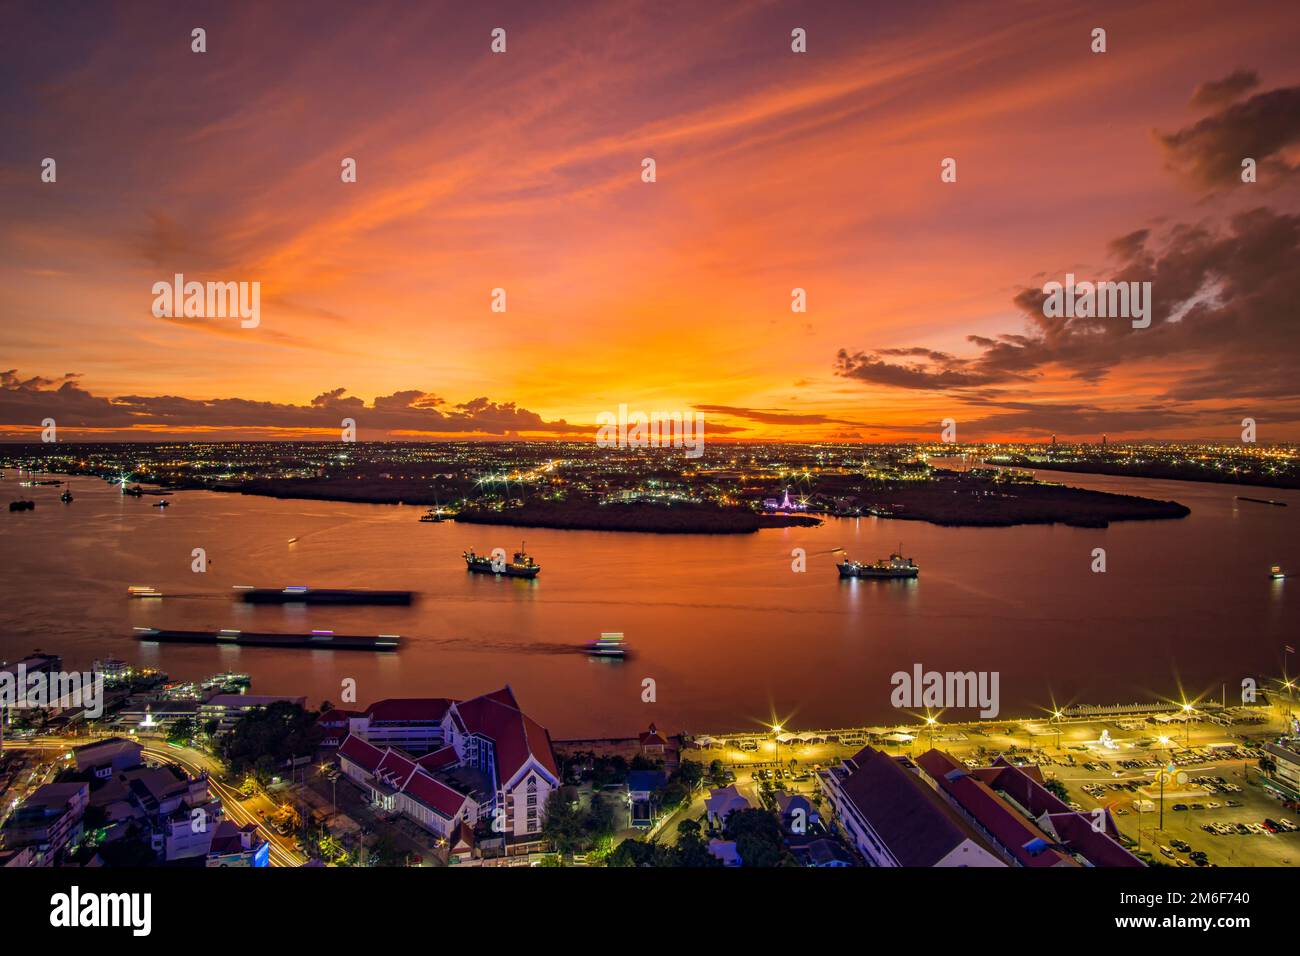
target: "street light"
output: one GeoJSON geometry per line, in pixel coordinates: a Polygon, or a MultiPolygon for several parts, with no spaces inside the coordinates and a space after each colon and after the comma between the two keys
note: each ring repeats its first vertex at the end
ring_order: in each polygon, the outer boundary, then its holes
{"type": "Polygon", "coordinates": [[[1059,709],[1052,712],[1052,718],[1056,724],[1056,728],[1055,732],[1056,736],[1056,749],[1059,753],[1060,747],[1060,736],[1061,732],[1060,725],[1060,721],[1062,717],[1062,713],[1059,709]]]}
{"type": "Polygon", "coordinates": [[[929,728],[929,741],[930,749],[933,749],[933,729],[937,721],[934,717],[927,715],[926,720],[927,727],[929,728]]]}
{"type": "MultiPolygon", "coordinates": [[[[1164,784],[1168,771],[1167,767],[1161,767],[1159,774],[1159,782],[1160,786],[1159,797],[1160,802],[1159,821],[1159,830],[1163,832],[1164,794],[1164,784]]],[[[1169,746],[1172,740],[1167,736],[1162,736],[1157,740],[1166,748],[1166,757],[1169,758],[1169,746]]]]}
{"type": "Polygon", "coordinates": [[[1191,715],[1194,711],[1193,705],[1189,703],[1184,703],[1183,705],[1185,736],[1185,746],[1190,748],[1190,725],[1191,715]]]}
{"type": "Polygon", "coordinates": [[[776,757],[776,763],[778,770],[780,767],[779,740],[779,734],[783,731],[780,723],[771,725],[774,736],[774,740],[776,757]]]}
{"type": "MultiPolygon", "coordinates": [[[[337,776],[331,777],[332,790],[331,819],[337,815],[337,776]]],[[[322,777],[331,766],[327,763],[322,763],[319,768],[322,777]]]]}

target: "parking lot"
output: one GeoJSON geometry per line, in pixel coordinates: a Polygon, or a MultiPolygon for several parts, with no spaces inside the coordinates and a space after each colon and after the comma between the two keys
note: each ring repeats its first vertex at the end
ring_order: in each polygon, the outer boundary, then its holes
{"type": "MultiPolygon", "coordinates": [[[[1158,726],[1130,718],[1054,722],[1045,720],[943,725],[914,731],[912,741],[894,745],[872,744],[889,753],[915,755],[933,746],[949,752],[970,767],[985,766],[999,753],[1018,763],[1039,764],[1044,775],[1064,783],[1073,807],[1085,810],[1109,806],[1121,832],[1158,862],[1176,866],[1195,867],[1194,853],[1206,866],[1290,866],[1300,863],[1300,829],[1287,829],[1300,824],[1300,813],[1287,809],[1261,782],[1258,742],[1275,732],[1265,723],[1230,728],[1206,721],[1192,721],[1184,726],[1158,726]],[[1160,816],[1160,771],[1173,763],[1173,770],[1165,779],[1163,825],[1160,816]]],[[[778,753],[775,740],[768,739],[745,751],[735,746],[687,750],[682,756],[706,763],[716,758],[735,772],[738,781],[757,786],[780,766],[786,788],[792,788],[790,770],[802,775],[815,765],[832,766],[859,749],[857,740],[782,744],[778,753]]],[[[815,778],[793,786],[816,786],[815,778]]]]}
{"type": "Polygon", "coordinates": [[[1173,752],[1175,771],[1165,779],[1163,823],[1161,812],[1161,788],[1157,775],[1165,760],[1090,760],[1073,768],[1062,767],[1057,774],[1076,804],[1086,809],[1109,806],[1122,833],[1140,844],[1156,861],[1178,866],[1290,866],[1300,860],[1300,815],[1287,809],[1260,783],[1261,775],[1249,750],[1237,750],[1227,760],[1211,755],[1173,752]]]}

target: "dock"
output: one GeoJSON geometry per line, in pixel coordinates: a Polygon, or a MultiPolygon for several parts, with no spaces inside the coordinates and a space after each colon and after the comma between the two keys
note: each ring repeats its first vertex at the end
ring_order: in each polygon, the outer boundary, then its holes
{"type": "Polygon", "coordinates": [[[136,627],[135,632],[138,639],[145,642],[172,643],[191,643],[215,645],[258,646],[289,648],[346,650],[364,650],[380,652],[396,651],[401,638],[396,634],[369,636],[355,635],[338,635],[331,631],[317,630],[307,633],[281,633],[253,632],[230,629],[215,631],[192,631],[136,627]]]}

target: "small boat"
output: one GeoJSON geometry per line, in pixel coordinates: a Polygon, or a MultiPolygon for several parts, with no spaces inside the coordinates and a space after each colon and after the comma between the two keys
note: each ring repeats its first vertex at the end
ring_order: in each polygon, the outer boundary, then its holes
{"type": "Polygon", "coordinates": [[[1279,565],[1275,565],[1271,567],[1270,573],[1270,577],[1275,580],[1280,580],[1286,577],[1285,573],[1279,565]]]}
{"type": "Polygon", "coordinates": [[[299,540],[297,536],[292,538],[288,539],[288,544],[293,544],[297,542],[299,540]]]}
{"type": "Polygon", "coordinates": [[[583,653],[595,657],[621,659],[625,657],[626,651],[623,641],[623,636],[621,632],[604,632],[598,640],[590,642],[583,646],[583,653]]]}
{"type": "Polygon", "coordinates": [[[148,586],[131,586],[127,588],[130,599],[163,599],[163,594],[155,588],[148,586]]]}
{"type": "Polygon", "coordinates": [[[426,513],[419,518],[419,521],[424,522],[440,523],[444,520],[441,511],[436,511],[433,509],[429,509],[426,513]]]}
{"type": "Polygon", "coordinates": [[[34,510],[35,506],[35,502],[28,500],[18,500],[10,502],[9,507],[10,512],[27,511],[34,510]]]}
{"type": "Polygon", "coordinates": [[[170,503],[168,500],[165,499],[158,502],[153,503],[152,507],[159,508],[164,508],[169,507],[170,503]]]}
{"type": "Polygon", "coordinates": [[[73,496],[69,490],[65,489],[60,496],[60,500],[64,503],[70,503],[74,500],[73,496]]]}
{"type": "Polygon", "coordinates": [[[123,484],[122,494],[135,497],[142,497],[144,493],[143,489],[138,485],[127,487],[123,484]]]}

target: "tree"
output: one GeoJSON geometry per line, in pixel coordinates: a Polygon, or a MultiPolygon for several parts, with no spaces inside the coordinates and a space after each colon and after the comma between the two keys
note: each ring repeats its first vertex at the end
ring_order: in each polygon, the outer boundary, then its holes
{"type": "Polygon", "coordinates": [[[611,757],[600,757],[593,761],[592,782],[596,789],[615,783],[621,783],[625,781],[628,773],[628,765],[626,759],[618,755],[611,757]]]}
{"type": "Polygon", "coordinates": [[[236,774],[252,769],[261,781],[269,780],[278,769],[293,758],[314,755],[322,736],[322,731],[315,726],[315,714],[307,711],[299,705],[286,701],[276,701],[264,708],[248,713],[237,722],[231,732],[219,741],[218,753],[236,774]]]}
{"type": "Polygon", "coordinates": [[[749,808],[734,811],[728,815],[725,825],[725,835],[736,843],[738,852],[745,866],[752,867],[773,867],[788,863],[781,826],[774,814],[765,810],[749,808]]]}
{"type": "Polygon", "coordinates": [[[669,867],[677,865],[676,855],[671,848],[665,847],[657,843],[634,839],[627,839],[618,845],[607,859],[607,865],[613,867],[669,867]]]}
{"type": "Polygon", "coordinates": [[[704,768],[702,764],[689,760],[682,760],[674,774],[674,779],[678,780],[690,791],[695,791],[704,776],[704,768]]]}
{"type": "Polygon", "coordinates": [[[583,818],[574,806],[572,788],[555,789],[548,795],[544,808],[542,834],[557,853],[568,855],[577,851],[584,842],[585,830],[583,818]]]}
{"type": "Polygon", "coordinates": [[[172,723],[168,732],[168,741],[175,744],[188,744],[198,731],[196,719],[189,717],[182,717],[172,723]]]}
{"type": "Polygon", "coordinates": [[[721,861],[712,855],[702,837],[697,833],[691,834],[685,834],[679,839],[676,849],[677,860],[676,865],[683,867],[716,867],[722,865],[721,861]]]}
{"type": "Polygon", "coordinates": [[[684,819],[678,823],[677,828],[678,833],[682,836],[698,836],[701,832],[701,826],[698,820],[684,819]]]}
{"type": "Polygon", "coordinates": [[[659,805],[662,809],[670,811],[681,805],[690,796],[687,789],[681,782],[673,781],[667,784],[660,790],[658,795],[659,805]]]}
{"type": "Polygon", "coordinates": [[[1068,803],[1071,799],[1068,790],[1061,780],[1054,777],[1045,780],[1044,787],[1064,802],[1068,803]]]}
{"type": "Polygon", "coordinates": [[[713,759],[709,766],[708,775],[713,784],[717,787],[725,786],[728,778],[725,766],[720,759],[713,759]]]}
{"type": "Polygon", "coordinates": [[[592,792],[590,804],[584,823],[585,832],[595,843],[613,836],[614,832],[615,814],[613,806],[603,798],[599,792],[592,792]]]}
{"type": "Polygon", "coordinates": [[[390,837],[382,833],[368,852],[370,866],[379,867],[394,867],[402,865],[404,860],[404,855],[390,837]]]}

